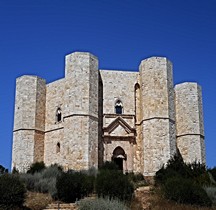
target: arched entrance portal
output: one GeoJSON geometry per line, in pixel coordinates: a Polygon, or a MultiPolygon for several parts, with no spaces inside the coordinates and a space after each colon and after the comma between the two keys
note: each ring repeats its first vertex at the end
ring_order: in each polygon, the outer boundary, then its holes
{"type": "Polygon", "coordinates": [[[125,151],[119,146],[115,148],[113,152],[112,161],[113,161],[115,162],[119,169],[119,170],[123,170],[122,171],[126,169],[124,169],[124,165],[123,161],[126,161],[127,158],[126,157],[125,151]]]}

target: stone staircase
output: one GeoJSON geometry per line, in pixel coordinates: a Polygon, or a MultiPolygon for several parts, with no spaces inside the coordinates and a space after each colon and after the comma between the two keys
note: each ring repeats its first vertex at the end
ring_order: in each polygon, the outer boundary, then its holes
{"type": "Polygon", "coordinates": [[[77,205],[74,203],[65,204],[61,204],[51,203],[53,204],[49,204],[44,210],[78,210],[77,205]]]}

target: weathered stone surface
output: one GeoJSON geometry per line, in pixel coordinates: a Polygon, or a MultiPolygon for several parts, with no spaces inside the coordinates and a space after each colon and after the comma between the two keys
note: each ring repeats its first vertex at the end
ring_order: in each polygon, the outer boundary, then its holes
{"type": "Polygon", "coordinates": [[[143,172],[145,176],[150,176],[154,175],[156,171],[160,169],[162,165],[168,161],[176,151],[175,123],[175,114],[174,95],[172,73],[172,63],[165,58],[159,57],[153,57],[142,61],[140,65],[140,71],[142,95],[142,114],[143,118],[140,124],[142,124],[143,148],[143,156],[144,160],[143,164],[144,172],[143,172]]]}
{"type": "Polygon", "coordinates": [[[176,151],[176,143],[179,148],[185,160],[189,162],[197,160],[205,163],[205,150],[201,92],[200,87],[194,83],[184,83],[176,86],[174,91],[173,85],[172,64],[167,58],[159,57],[152,57],[142,61],[139,68],[139,72],[132,71],[98,70],[98,59],[90,53],[75,52],[66,56],[65,69],[65,77],[48,84],[42,79],[35,76],[24,76],[17,79],[14,124],[13,154],[12,165],[21,171],[26,171],[31,163],[43,160],[47,166],[56,163],[63,166],[65,170],[69,169],[80,170],[101,166],[104,161],[116,161],[124,172],[140,172],[148,177],[153,175],[176,151]]]}
{"type": "Polygon", "coordinates": [[[35,161],[43,160],[44,152],[43,150],[44,144],[45,114],[46,92],[46,85],[45,80],[35,76],[23,76],[16,79],[16,99],[14,121],[14,133],[12,161],[12,167],[16,167],[19,171],[26,171],[31,164],[35,161]]]}
{"type": "Polygon", "coordinates": [[[205,164],[205,153],[204,132],[203,119],[202,102],[201,87],[196,83],[190,83],[185,83],[179,84],[175,86],[176,116],[176,121],[177,141],[177,145],[182,155],[186,162],[190,162],[197,161],[205,164]]]}

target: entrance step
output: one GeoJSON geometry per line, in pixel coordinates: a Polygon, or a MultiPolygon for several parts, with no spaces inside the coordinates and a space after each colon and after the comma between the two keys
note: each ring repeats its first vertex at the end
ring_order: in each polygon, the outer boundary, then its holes
{"type": "Polygon", "coordinates": [[[78,210],[78,208],[76,204],[75,203],[63,204],[64,203],[60,204],[52,203],[53,204],[49,204],[44,210],[78,210]]]}

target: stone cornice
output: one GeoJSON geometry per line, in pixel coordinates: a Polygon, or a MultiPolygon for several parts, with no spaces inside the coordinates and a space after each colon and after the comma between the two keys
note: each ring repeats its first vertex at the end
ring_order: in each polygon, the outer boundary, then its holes
{"type": "Polygon", "coordinates": [[[202,134],[194,133],[185,133],[187,134],[176,135],[176,138],[181,137],[194,135],[195,136],[202,136],[200,137],[204,138],[206,137],[202,134]]]}
{"type": "Polygon", "coordinates": [[[98,117],[92,115],[86,114],[73,114],[65,116],[64,115],[63,119],[70,118],[68,117],[80,116],[85,117],[89,117],[94,120],[97,121],[98,121],[98,117]]]}
{"type": "Polygon", "coordinates": [[[35,131],[43,133],[45,133],[45,131],[37,129],[23,128],[19,128],[21,129],[17,129],[12,132],[25,131],[35,131]]]}
{"type": "Polygon", "coordinates": [[[175,120],[172,119],[167,117],[151,117],[153,118],[149,118],[141,120],[139,123],[135,123],[135,125],[141,125],[143,122],[151,120],[158,119],[168,120],[173,123],[175,123],[175,120]]]}
{"type": "Polygon", "coordinates": [[[106,113],[102,115],[106,118],[114,118],[119,117],[131,119],[135,118],[135,115],[131,114],[106,114],[106,113]]]}

